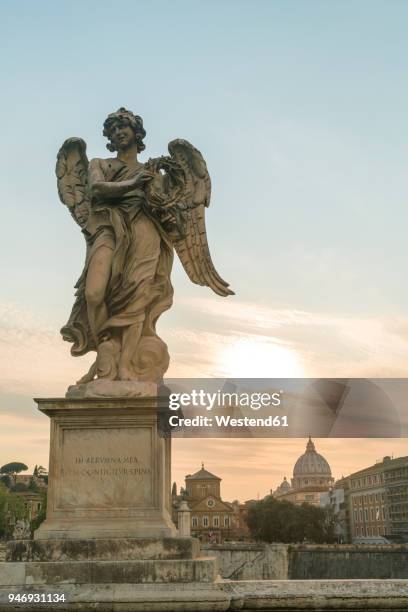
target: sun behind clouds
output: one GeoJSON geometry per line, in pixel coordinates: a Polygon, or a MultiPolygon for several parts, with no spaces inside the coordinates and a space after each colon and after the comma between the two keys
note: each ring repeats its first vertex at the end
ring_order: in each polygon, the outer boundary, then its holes
{"type": "Polygon", "coordinates": [[[218,352],[217,358],[219,369],[225,377],[244,378],[251,378],[266,377],[270,378],[289,377],[295,378],[305,376],[301,359],[296,351],[275,338],[255,337],[243,337],[233,341],[218,352]]]}

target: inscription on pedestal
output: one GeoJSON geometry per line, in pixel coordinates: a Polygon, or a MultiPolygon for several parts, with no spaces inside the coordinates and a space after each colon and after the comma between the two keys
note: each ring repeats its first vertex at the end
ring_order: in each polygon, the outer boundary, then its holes
{"type": "Polygon", "coordinates": [[[150,427],[126,428],[63,429],[61,464],[58,477],[59,483],[56,504],[58,508],[93,509],[106,509],[151,506],[153,490],[152,475],[152,435],[150,427]]]}

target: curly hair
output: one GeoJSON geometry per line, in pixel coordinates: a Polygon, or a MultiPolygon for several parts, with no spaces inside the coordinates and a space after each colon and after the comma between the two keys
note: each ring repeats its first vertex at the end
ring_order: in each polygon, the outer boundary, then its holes
{"type": "Polygon", "coordinates": [[[144,150],[145,146],[142,140],[146,137],[146,132],[143,127],[143,121],[141,117],[123,107],[121,107],[115,112],[108,115],[103,125],[103,135],[108,138],[109,142],[106,146],[109,151],[113,152],[117,149],[111,140],[111,132],[113,125],[117,122],[125,123],[130,126],[135,134],[136,138],[137,151],[140,152],[144,150]]]}

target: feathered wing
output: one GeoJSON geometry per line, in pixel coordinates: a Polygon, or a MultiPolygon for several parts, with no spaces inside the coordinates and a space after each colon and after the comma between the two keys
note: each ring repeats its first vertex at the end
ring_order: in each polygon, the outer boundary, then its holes
{"type": "Polygon", "coordinates": [[[191,281],[196,284],[209,287],[217,294],[223,296],[233,295],[234,293],[216,271],[210,255],[205,224],[205,208],[209,206],[211,193],[211,183],[206,164],[200,152],[186,140],[177,139],[170,142],[168,146],[170,157],[165,157],[150,161],[153,169],[165,170],[163,193],[155,192],[154,181],[151,188],[153,197],[149,201],[156,200],[158,215],[172,242],[184,268],[191,281]]]}
{"type": "Polygon", "coordinates": [[[229,284],[221,278],[213,264],[210,253],[206,234],[205,219],[205,206],[202,204],[186,211],[186,237],[172,242],[184,268],[190,279],[196,284],[210,287],[214,292],[224,297],[235,293],[229,288],[229,284]]]}
{"type": "MultiPolygon", "coordinates": [[[[75,221],[84,231],[85,238],[87,234],[86,226],[90,210],[90,202],[88,190],[88,167],[89,163],[86,154],[86,143],[80,138],[70,138],[64,142],[59,151],[57,156],[56,171],[58,191],[61,202],[66,205],[75,221]]],[[[86,253],[84,270],[76,284],[76,298],[67,324],[61,328],[63,339],[73,344],[70,351],[74,355],[82,355],[91,350],[96,350],[90,331],[85,298],[85,281],[88,252],[89,247],[86,240],[86,253]]],[[[94,374],[88,376],[89,380],[93,379],[94,374]]]]}
{"type": "Polygon", "coordinates": [[[65,204],[78,224],[81,225],[77,218],[76,208],[82,206],[88,214],[90,205],[88,191],[88,167],[89,163],[86,153],[86,144],[81,138],[69,138],[64,142],[59,151],[57,156],[56,171],[58,191],[61,202],[65,204]]]}

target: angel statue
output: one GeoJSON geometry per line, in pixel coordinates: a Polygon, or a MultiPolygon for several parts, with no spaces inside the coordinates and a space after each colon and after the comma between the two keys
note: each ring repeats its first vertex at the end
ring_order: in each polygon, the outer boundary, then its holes
{"type": "Polygon", "coordinates": [[[108,139],[107,148],[118,155],[105,159],[95,158],[88,162],[85,142],[78,138],[70,138],[64,142],[58,153],[56,169],[59,196],[81,228],[86,241],[86,258],[83,271],[76,285],[76,297],[69,320],[61,331],[63,338],[72,343],[71,353],[76,357],[96,350],[96,361],[77,384],[87,383],[95,379],[160,382],[169,365],[169,355],[166,345],[156,332],[156,323],[160,315],[172,305],[173,289],[170,278],[174,247],[189,278],[196,284],[207,286],[219,295],[226,296],[233,294],[228,285],[218,274],[211,260],[205,228],[205,208],[209,206],[211,184],[205,161],[199,151],[187,141],[178,138],[168,144],[169,156],[150,159],[145,164],[138,161],[137,155],[146,148],[143,141],[146,135],[141,117],[121,107],[117,112],[109,114],[104,123],[103,135],[108,139]]]}

